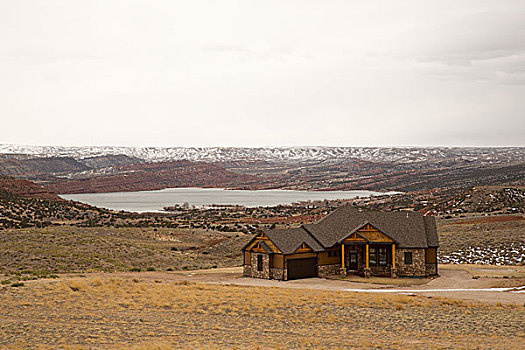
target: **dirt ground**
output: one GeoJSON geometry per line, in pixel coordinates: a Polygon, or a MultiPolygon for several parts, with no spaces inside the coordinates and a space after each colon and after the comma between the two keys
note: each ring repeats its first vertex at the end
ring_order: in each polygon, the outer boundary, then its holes
{"type": "MultiPolygon", "coordinates": [[[[359,348],[374,349],[518,349],[525,343],[525,306],[511,303],[507,305],[437,297],[421,293],[413,294],[348,292],[351,287],[378,291],[395,287],[374,284],[313,278],[286,282],[260,280],[240,277],[239,268],[179,272],[97,273],[29,281],[17,288],[4,286],[0,291],[0,349],[187,349],[210,348],[265,349],[359,348]]],[[[472,279],[467,271],[445,268],[443,276],[417,288],[433,288],[452,283],[456,286],[483,287],[497,284],[494,280],[472,279]]]]}
{"type": "Polygon", "coordinates": [[[508,288],[525,286],[525,266],[495,266],[473,265],[440,265],[439,270],[440,277],[432,279],[412,279],[408,278],[390,279],[391,284],[385,284],[385,278],[373,278],[367,279],[355,276],[347,280],[316,278],[312,278],[288,281],[267,280],[242,277],[242,268],[238,267],[204,270],[168,272],[147,272],[135,273],[129,272],[107,274],[99,273],[88,274],[88,276],[103,277],[109,275],[122,278],[135,278],[147,281],[156,280],[173,282],[182,281],[216,284],[261,287],[271,287],[336,291],[361,291],[380,290],[386,292],[393,290],[400,294],[407,293],[416,293],[421,295],[477,301],[492,304],[504,304],[525,305],[525,293],[520,293],[509,291],[487,290],[494,288],[508,288]]]}

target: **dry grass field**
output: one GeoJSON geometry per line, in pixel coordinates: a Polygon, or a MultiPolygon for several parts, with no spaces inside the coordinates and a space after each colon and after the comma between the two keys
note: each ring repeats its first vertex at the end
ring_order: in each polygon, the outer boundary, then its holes
{"type": "MultiPolygon", "coordinates": [[[[250,236],[239,233],[223,232],[201,229],[49,226],[45,228],[6,229],[0,232],[0,349],[160,349],[183,348],[306,348],[447,349],[451,348],[510,349],[522,348],[525,343],[525,308],[522,304],[510,305],[407,295],[355,293],[310,289],[208,284],[171,280],[162,277],[159,271],[197,269],[239,265],[242,261],[240,249],[250,236]],[[63,273],[84,272],[86,276],[67,277],[63,273]],[[145,273],[129,273],[136,269],[157,271],[145,273]],[[42,277],[59,277],[53,274],[62,274],[59,278],[35,279],[42,277]],[[127,273],[87,273],[123,271],[127,273]]],[[[518,261],[521,251],[514,255],[515,245],[525,243],[525,220],[501,221],[460,221],[447,219],[438,221],[442,252],[449,255],[479,246],[481,259],[489,258],[493,248],[508,254],[507,260],[518,261]]],[[[466,283],[475,279],[476,283],[487,282],[487,287],[524,285],[523,266],[460,265],[447,265],[447,269],[468,271],[466,283]]],[[[399,286],[427,284],[429,280],[375,278],[365,281],[355,276],[347,281],[399,286]]],[[[170,277],[192,279],[195,273],[186,274],[181,271],[170,277]]],[[[324,283],[341,281],[319,280],[324,283]]]]}
{"type": "Polygon", "coordinates": [[[238,265],[241,260],[241,248],[249,237],[245,235],[199,229],[89,227],[52,226],[44,228],[32,228],[0,230],[0,274],[10,275],[24,272],[28,275],[36,275],[75,272],[106,271],[127,271],[134,269],[174,270],[208,268],[215,266],[225,266],[238,265]]]}
{"type": "Polygon", "coordinates": [[[234,348],[259,348],[304,349],[308,348],[443,349],[451,348],[506,349],[519,349],[525,343],[525,307],[492,305],[446,299],[401,295],[385,295],[276,288],[211,285],[187,282],[171,282],[125,278],[118,278],[109,274],[101,277],[79,277],[32,281],[19,288],[5,287],[0,290],[0,348],[5,349],[109,349],[234,348]]]}

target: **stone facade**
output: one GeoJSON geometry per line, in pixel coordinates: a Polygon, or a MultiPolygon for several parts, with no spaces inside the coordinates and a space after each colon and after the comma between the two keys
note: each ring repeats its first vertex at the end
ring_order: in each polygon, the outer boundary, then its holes
{"type": "Polygon", "coordinates": [[[331,264],[329,265],[319,265],[318,268],[318,276],[320,277],[324,277],[334,275],[338,275],[340,271],[341,265],[342,264],[331,264]]]}
{"type": "Polygon", "coordinates": [[[371,273],[372,275],[383,276],[390,276],[391,272],[391,266],[389,265],[385,266],[370,266],[371,273]]]}
{"type": "Polygon", "coordinates": [[[438,274],[437,269],[437,264],[426,264],[426,275],[429,276],[434,276],[438,274]]]}
{"type": "Polygon", "coordinates": [[[397,276],[408,276],[423,277],[427,275],[426,270],[425,249],[404,249],[400,248],[396,250],[396,260],[397,276]],[[405,264],[405,252],[412,252],[412,264],[405,264]]]}
{"type": "MultiPolygon", "coordinates": [[[[437,264],[426,264],[425,257],[425,249],[406,249],[398,248],[396,251],[396,268],[393,272],[390,265],[384,266],[372,266],[366,272],[361,262],[359,265],[359,272],[365,276],[375,275],[386,276],[399,277],[408,276],[421,277],[437,275],[437,264]],[[412,264],[405,264],[405,252],[412,252],[412,264]]],[[[251,265],[243,265],[243,276],[266,279],[287,280],[287,268],[280,268],[270,267],[270,254],[251,252],[250,259],[251,265]],[[262,271],[257,271],[257,262],[258,256],[262,256],[262,271]]],[[[323,277],[341,274],[341,263],[336,264],[318,265],[318,276],[323,277]]],[[[359,254],[360,259],[363,254],[359,254]]]]}
{"type": "Polygon", "coordinates": [[[248,277],[252,277],[266,279],[270,279],[270,263],[269,254],[260,253],[256,253],[252,252],[251,257],[251,275],[248,277]],[[262,256],[262,271],[258,271],[257,268],[257,262],[258,256],[262,256]]]}
{"type": "Polygon", "coordinates": [[[284,269],[282,268],[277,268],[271,267],[270,270],[270,277],[271,279],[282,280],[284,275],[284,269]]]}
{"type": "Polygon", "coordinates": [[[243,276],[246,277],[252,277],[251,265],[243,265],[243,276]]]}

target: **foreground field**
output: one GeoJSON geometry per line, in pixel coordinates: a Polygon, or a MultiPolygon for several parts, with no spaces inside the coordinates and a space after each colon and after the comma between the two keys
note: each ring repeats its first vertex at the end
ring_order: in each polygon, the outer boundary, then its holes
{"type": "Polygon", "coordinates": [[[525,342],[525,308],[521,306],[498,306],[446,299],[400,295],[383,295],[298,289],[199,284],[185,281],[173,282],[135,278],[120,278],[108,274],[101,277],[79,277],[57,280],[43,280],[28,282],[22,288],[5,288],[0,293],[0,343],[2,348],[10,349],[25,348],[103,348],[130,349],[211,348],[415,348],[495,348],[518,349],[525,342]]]}

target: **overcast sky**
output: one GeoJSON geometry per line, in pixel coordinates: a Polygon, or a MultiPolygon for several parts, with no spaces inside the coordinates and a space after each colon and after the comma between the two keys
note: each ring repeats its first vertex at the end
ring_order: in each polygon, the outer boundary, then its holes
{"type": "Polygon", "coordinates": [[[0,143],[55,145],[195,146],[264,146],[331,145],[335,146],[452,145],[525,146],[525,1],[484,0],[292,1],[214,1],[49,0],[45,1],[0,1],[0,143]]]}

